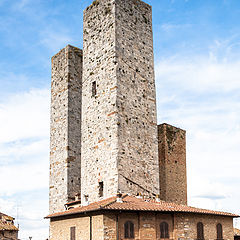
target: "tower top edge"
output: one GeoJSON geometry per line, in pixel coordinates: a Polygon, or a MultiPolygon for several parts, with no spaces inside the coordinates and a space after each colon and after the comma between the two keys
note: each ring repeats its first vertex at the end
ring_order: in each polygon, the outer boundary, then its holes
{"type": "Polygon", "coordinates": [[[158,128],[164,127],[165,126],[173,129],[177,129],[181,131],[186,132],[186,130],[180,128],[167,123],[161,123],[163,124],[158,124],[158,128]]]}
{"type": "MultiPolygon", "coordinates": [[[[86,13],[90,8],[91,10],[94,6],[98,6],[101,1],[104,1],[102,0],[95,0],[88,6],[87,6],[83,12],[86,13]]],[[[133,2],[138,2],[147,6],[151,9],[152,9],[152,6],[149,4],[141,0],[131,0],[133,2]]],[[[116,0],[113,0],[113,2],[116,2],[116,0]]],[[[126,0],[129,1],[130,1],[130,0],[126,0]]]]}
{"type": "Polygon", "coordinates": [[[82,57],[83,55],[83,50],[77,47],[73,46],[69,44],[67,45],[59,51],[59,52],[52,56],[52,60],[53,59],[57,57],[63,52],[68,52],[72,50],[74,50],[74,51],[79,53],[82,57]]]}

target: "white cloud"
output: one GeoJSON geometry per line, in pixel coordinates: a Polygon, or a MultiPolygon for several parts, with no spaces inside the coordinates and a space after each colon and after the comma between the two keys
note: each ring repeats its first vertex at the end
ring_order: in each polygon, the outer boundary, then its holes
{"type": "Polygon", "coordinates": [[[183,90],[189,90],[199,92],[221,91],[224,92],[240,89],[240,61],[234,62],[221,62],[204,57],[200,57],[196,57],[190,60],[184,60],[172,58],[173,59],[166,59],[160,62],[156,67],[156,76],[159,82],[163,83],[162,84],[167,82],[170,85],[180,86],[183,90]]]}
{"type": "MultiPolygon", "coordinates": [[[[240,59],[230,61],[228,57],[223,60],[219,60],[216,49],[207,56],[191,56],[183,58],[175,56],[164,59],[156,65],[156,70],[158,117],[159,122],[167,122],[171,124],[187,130],[187,144],[188,182],[189,204],[200,207],[234,212],[240,214],[238,202],[240,195],[237,189],[240,183],[239,171],[240,167],[239,157],[240,153],[240,96],[239,92],[240,88],[240,59]]],[[[222,43],[218,46],[222,50],[222,43]]]]}
{"type": "Polygon", "coordinates": [[[28,92],[20,93],[6,97],[4,101],[0,102],[0,190],[0,210],[17,218],[15,222],[20,224],[20,238],[24,240],[31,236],[38,240],[47,238],[48,234],[48,222],[42,218],[48,214],[48,182],[49,160],[49,130],[50,118],[49,114],[50,98],[50,91],[47,89],[36,89],[28,92]]]}
{"type": "Polygon", "coordinates": [[[57,52],[68,44],[73,41],[72,37],[70,37],[70,33],[69,35],[66,30],[64,33],[64,29],[67,30],[64,28],[62,28],[62,29],[58,31],[51,29],[47,29],[43,31],[42,32],[41,34],[42,38],[40,42],[40,43],[53,52],[57,52]]]}
{"type": "Polygon", "coordinates": [[[3,143],[25,139],[37,137],[45,137],[49,135],[49,114],[50,94],[48,89],[44,89],[42,90],[31,90],[30,92],[22,93],[17,94],[9,97],[5,101],[0,103],[0,143],[3,143]]]}

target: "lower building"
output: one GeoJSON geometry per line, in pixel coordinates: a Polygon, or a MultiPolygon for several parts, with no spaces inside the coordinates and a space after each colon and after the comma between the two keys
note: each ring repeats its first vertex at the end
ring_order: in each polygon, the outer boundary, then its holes
{"type": "Polygon", "coordinates": [[[234,228],[234,240],[240,240],[240,229],[234,228]]]}
{"type": "Polygon", "coordinates": [[[14,218],[2,213],[0,213],[0,240],[18,240],[18,229],[14,224],[14,218]]]}
{"type": "Polygon", "coordinates": [[[66,204],[66,211],[49,215],[50,223],[51,240],[122,240],[126,239],[151,240],[168,239],[181,240],[185,239],[214,240],[234,240],[233,222],[233,218],[238,216],[230,213],[201,209],[179,204],[162,201],[158,199],[145,199],[139,196],[120,195],[94,203],[84,206],[79,207],[79,202],[76,200],[76,207],[72,201],[70,205],[66,204]]]}

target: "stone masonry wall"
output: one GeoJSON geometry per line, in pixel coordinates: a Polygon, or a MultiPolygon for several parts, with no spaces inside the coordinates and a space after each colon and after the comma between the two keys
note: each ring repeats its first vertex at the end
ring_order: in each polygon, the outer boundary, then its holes
{"type": "Polygon", "coordinates": [[[156,102],[156,96],[154,70],[153,43],[152,28],[152,10],[150,5],[138,0],[116,0],[116,33],[117,77],[118,81],[117,96],[118,119],[119,123],[118,132],[118,142],[119,152],[118,159],[119,181],[119,188],[124,192],[135,194],[139,192],[149,196],[159,194],[159,177],[158,154],[157,131],[156,102]]]}
{"type": "Polygon", "coordinates": [[[49,201],[49,207],[50,213],[58,212],[64,210],[64,204],[69,201],[74,199],[76,194],[80,193],[81,167],[81,99],[82,69],[82,51],[79,49],[68,45],[52,58],[52,72],[51,95],[51,119],[50,154],[50,178],[49,201]]]}
{"type": "Polygon", "coordinates": [[[233,221],[232,217],[228,217],[211,215],[191,214],[186,214],[176,213],[174,218],[175,226],[174,235],[174,239],[183,240],[192,240],[197,239],[197,224],[198,222],[202,222],[204,227],[204,239],[209,240],[216,240],[217,238],[217,232],[216,227],[219,222],[222,226],[223,230],[223,239],[226,240],[233,240],[234,238],[233,227],[233,221]]]}
{"type": "Polygon", "coordinates": [[[5,231],[0,231],[0,239],[3,240],[7,240],[9,239],[14,240],[18,240],[18,231],[13,231],[3,230],[5,231]]]}
{"type": "Polygon", "coordinates": [[[117,91],[116,65],[115,40],[115,7],[114,0],[103,0],[96,1],[84,11],[83,52],[83,85],[82,89],[83,93],[82,98],[82,200],[85,195],[89,195],[89,202],[100,200],[99,191],[99,183],[103,181],[103,197],[108,197],[116,194],[118,186],[118,173],[117,166],[118,144],[117,132],[118,126],[117,109],[116,105],[117,91]],[[96,83],[96,95],[92,94],[93,81],[96,83]]]}
{"type": "Polygon", "coordinates": [[[159,190],[157,147],[156,105],[153,60],[151,10],[150,6],[138,0],[97,0],[85,10],[84,15],[83,71],[82,126],[82,196],[89,195],[90,202],[99,200],[99,183],[103,181],[103,199],[114,195],[119,191],[135,194],[139,192],[149,195],[157,194],[159,190]],[[93,84],[96,84],[96,95],[92,93],[93,84]]]}
{"type": "Polygon", "coordinates": [[[160,199],[169,202],[175,202],[179,204],[187,204],[187,187],[186,164],[186,132],[183,130],[172,126],[167,124],[162,124],[158,126],[158,133],[159,155],[160,181],[160,199]]]}

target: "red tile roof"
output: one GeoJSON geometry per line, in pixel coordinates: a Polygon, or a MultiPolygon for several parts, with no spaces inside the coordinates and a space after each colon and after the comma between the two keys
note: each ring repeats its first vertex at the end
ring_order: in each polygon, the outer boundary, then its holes
{"type": "Polygon", "coordinates": [[[123,202],[117,202],[117,197],[113,197],[84,206],[75,208],[62,212],[51,214],[45,218],[51,218],[70,215],[88,212],[103,210],[110,210],[133,211],[145,211],[168,212],[175,212],[194,213],[205,214],[218,215],[234,217],[240,217],[235,214],[217,211],[202,209],[174,203],[170,203],[162,201],[158,202],[154,200],[150,199],[145,199],[134,197],[135,196],[123,195],[123,202]]]}
{"type": "Polygon", "coordinates": [[[15,225],[14,227],[14,224],[10,223],[0,220],[0,231],[18,231],[18,229],[15,225]]]}
{"type": "Polygon", "coordinates": [[[14,218],[5,214],[0,212],[0,220],[3,216],[5,219],[12,220],[16,220],[14,218]]]}

